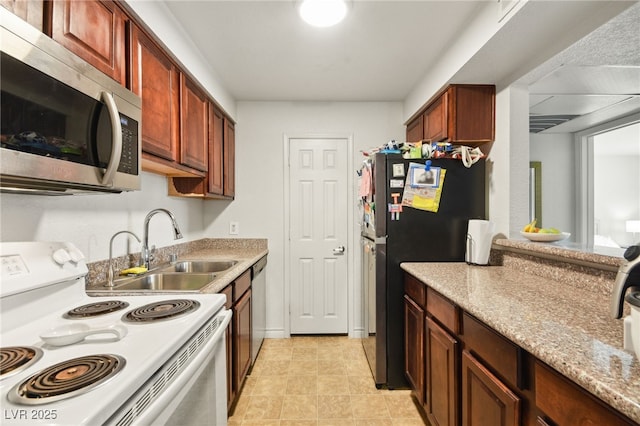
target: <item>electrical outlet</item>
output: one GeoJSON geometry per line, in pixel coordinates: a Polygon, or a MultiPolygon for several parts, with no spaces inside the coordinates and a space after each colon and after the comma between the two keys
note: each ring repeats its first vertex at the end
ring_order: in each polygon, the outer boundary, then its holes
{"type": "Polygon", "coordinates": [[[232,235],[238,235],[239,233],[239,223],[235,221],[231,221],[229,227],[229,234],[232,235]]]}

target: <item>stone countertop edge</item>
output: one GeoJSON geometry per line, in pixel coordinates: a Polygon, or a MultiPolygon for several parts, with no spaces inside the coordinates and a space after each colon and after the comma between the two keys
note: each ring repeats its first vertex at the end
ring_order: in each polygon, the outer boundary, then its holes
{"type": "Polygon", "coordinates": [[[544,242],[534,242],[524,239],[504,239],[498,238],[493,241],[492,249],[505,250],[529,254],[539,257],[563,261],[569,263],[579,264],[605,270],[616,271],[624,260],[622,256],[625,249],[619,248],[598,247],[596,248],[587,248],[579,244],[561,241],[552,243],[544,242]]]}
{"type": "MultiPolygon", "coordinates": [[[[207,286],[200,289],[199,293],[218,293],[255,264],[259,260],[268,254],[268,248],[267,239],[203,239],[180,245],[178,260],[235,260],[239,262],[228,270],[218,273],[214,281],[207,286]]],[[[106,289],[93,285],[88,285],[87,290],[94,296],[106,296],[119,294],[125,296],[149,294],[158,294],[162,292],[130,292],[106,289]]],[[[178,294],[175,292],[166,292],[163,294],[178,294]]],[[[106,262],[101,262],[100,267],[104,267],[106,262]]],[[[169,252],[176,252],[171,249],[164,249],[169,252]]]]}
{"type": "Polygon", "coordinates": [[[636,422],[640,422],[640,364],[634,354],[623,350],[623,321],[611,319],[609,315],[609,299],[601,294],[581,290],[554,280],[522,272],[515,269],[501,266],[474,266],[462,262],[440,263],[419,263],[405,262],[400,267],[546,364],[636,422]]]}

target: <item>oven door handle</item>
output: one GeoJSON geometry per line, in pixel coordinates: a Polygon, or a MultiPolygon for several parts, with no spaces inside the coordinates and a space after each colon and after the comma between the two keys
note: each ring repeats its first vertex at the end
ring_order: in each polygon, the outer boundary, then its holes
{"type": "Polygon", "coordinates": [[[119,113],[117,106],[111,93],[104,91],[102,93],[102,98],[107,108],[110,117],[112,133],[112,137],[111,152],[108,164],[104,172],[102,179],[102,184],[106,186],[112,187],[113,185],[114,176],[120,163],[122,148],[122,130],[119,113]]]}

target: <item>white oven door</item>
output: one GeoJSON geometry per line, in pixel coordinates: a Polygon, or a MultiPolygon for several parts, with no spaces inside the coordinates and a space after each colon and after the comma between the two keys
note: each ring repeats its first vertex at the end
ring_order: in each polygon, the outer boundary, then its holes
{"type": "MultiPolygon", "coordinates": [[[[159,373],[170,381],[155,398],[151,396],[152,401],[147,405],[139,399],[128,411],[136,413],[127,419],[128,415],[113,424],[118,425],[211,425],[222,426],[227,425],[226,360],[225,332],[233,313],[228,310],[223,310],[215,316],[218,320],[214,332],[208,335],[206,343],[198,351],[196,355],[190,358],[182,366],[178,367],[180,371],[174,375],[172,371],[173,367],[159,373]]],[[[164,379],[158,379],[143,394],[150,395],[156,392],[155,385],[160,382],[164,383],[164,379]]],[[[173,365],[182,364],[186,353],[191,349],[187,348],[177,355],[178,360],[173,365]]]]}

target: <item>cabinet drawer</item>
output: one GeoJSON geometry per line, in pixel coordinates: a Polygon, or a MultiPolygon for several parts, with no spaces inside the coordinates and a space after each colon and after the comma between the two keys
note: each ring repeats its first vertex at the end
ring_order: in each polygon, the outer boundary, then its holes
{"type": "Polygon", "coordinates": [[[225,295],[226,299],[225,305],[225,309],[230,309],[233,303],[233,285],[231,284],[227,286],[220,292],[220,293],[225,295]]]}
{"type": "Polygon", "coordinates": [[[628,426],[636,424],[625,418],[593,396],[575,384],[540,362],[535,361],[535,399],[537,407],[556,424],[564,426],[595,425],[622,426],[628,426]]]}
{"type": "Polygon", "coordinates": [[[413,276],[405,273],[404,285],[404,289],[406,294],[419,306],[424,309],[425,307],[426,285],[413,276]]]}
{"type": "Polygon", "coordinates": [[[450,331],[457,335],[460,331],[460,321],[458,308],[450,301],[429,287],[427,290],[427,312],[442,325],[450,331]]]}
{"type": "Polygon", "coordinates": [[[486,366],[498,374],[510,384],[521,388],[524,386],[523,381],[524,376],[521,371],[522,366],[520,348],[493,330],[483,324],[465,312],[463,318],[463,331],[465,346],[467,350],[473,353],[486,364],[486,366]]]}
{"type": "Polygon", "coordinates": [[[234,285],[234,299],[233,297],[234,302],[238,301],[246,291],[250,288],[251,284],[251,270],[248,270],[235,280],[234,285]]]}

